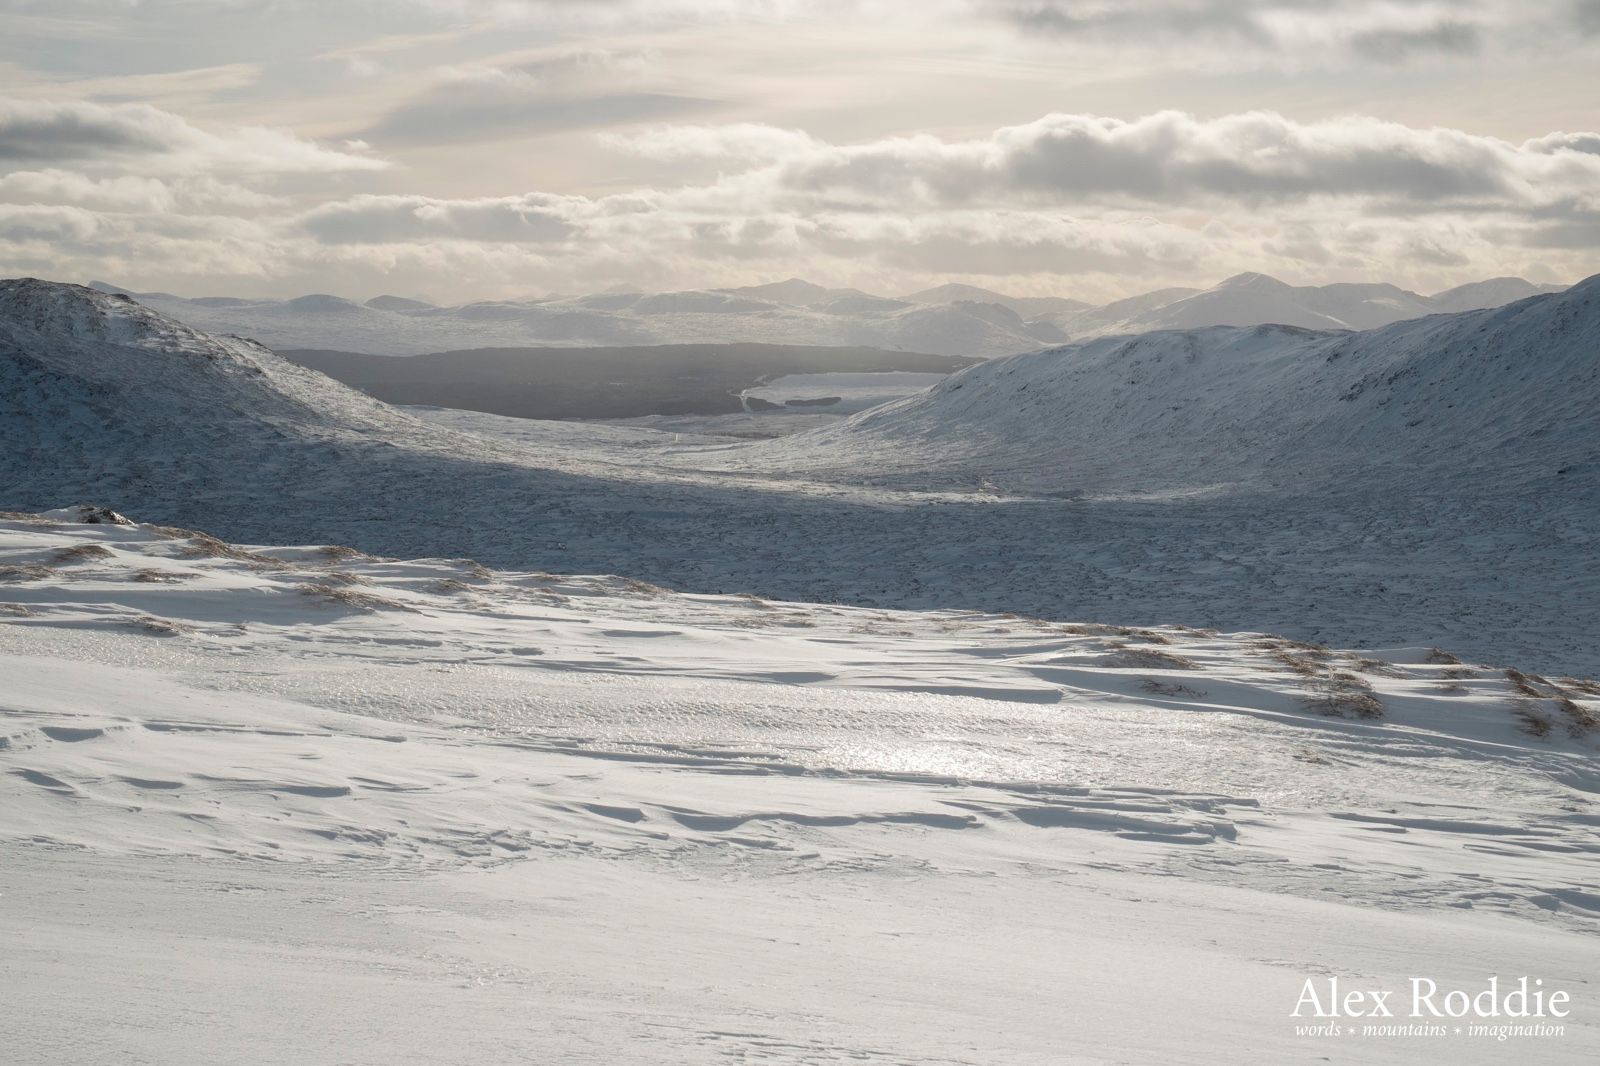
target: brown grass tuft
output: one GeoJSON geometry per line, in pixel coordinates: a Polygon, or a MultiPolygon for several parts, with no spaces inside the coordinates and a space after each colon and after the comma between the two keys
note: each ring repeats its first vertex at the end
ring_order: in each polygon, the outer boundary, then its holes
{"type": "Polygon", "coordinates": [[[248,563],[260,569],[290,569],[290,564],[280,559],[236,547],[204,533],[196,533],[188,538],[189,542],[178,554],[184,558],[224,558],[248,563]]]}
{"type": "Polygon", "coordinates": [[[85,543],[58,550],[51,556],[50,565],[55,566],[67,565],[94,560],[112,558],[114,553],[101,545],[93,543],[85,543]]]}
{"type": "Polygon", "coordinates": [[[391,610],[415,613],[414,609],[393,599],[370,593],[360,592],[348,587],[326,584],[319,581],[300,586],[301,593],[326,605],[348,608],[365,612],[391,610]]]}
{"type": "Polygon", "coordinates": [[[1600,696],[1600,683],[1593,680],[1574,678],[1561,678],[1557,679],[1562,687],[1587,695],[1600,696]]]}
{"type": "Polygon", "coordinates": [[[1369,720],[1380,718],[1385,714],[1385,707],[1367,681],[1357,675],[1346,672],[1330,670],[1310,686],[1310,693],[1302,698],[1302,703],[1308,708],[1326,716],[1369,720]]]}
{"type": "Polygon", "coordinates": [[[1546,698],[1551,694],[1540,689],[1536,683],[1544,680],[1534,675],[1528,675],[1508,666],[1503,672],[1513,689],[1523,696],[1536,699],[1546,698]]]}
{"type": "Polygon", "coordinates": [[[1575,738],[1586,736],[1600,727],[1600,714],[1578,703],[1567,694],[1563,693],[1555,698],[1556,706],[1566,718],[1569,734],[1575,738]]]}
{"type": "Polygon", "coordinates": [[[1462,660],[1453,654],[1440,648],[1435,647],[1430,649],[1423,661],[1428,664],[1443,665],[1460,665],[1462,660]]]}
{"type": "Polygon", "coordinates": [[[1404,676],[1404,672],[1394,664],[1387,661],[1369,657],[1352,656],[1347,657],[1351,668],[1365,673],[1388,677],[1397,677],[1404,676]]]}
{"type": "Polygon", "coordinates": [[[194,575],[186,572],[155,569],[141,569],[133,574],[131,580],[143,583],[175,583],[191,579],[194,575]]]}
{"type": "Polygon", "coordinates": [[[350,560],[366,560],[372,557],[356,549],[342,545],[323,545],[316,548],[316,552],[328,566],[350,560]]]}
{"type": "Polygon", "coordinates": [[[30,565],[0,565],[0,582],[16,583],[44,579],[54,572],[47,566],[28,564],[30,565]]]}
{"type": "Polygon", "coordinates": [[[192,627],[175,621],[150,615],[140,615],[131,620],[130,624],[139,629],[150,634],[163,637],[172,637],[185,635],[194,631],[192,627]]]}
{"type": "Polygon", "coordinates": [[[32,616],[34,613],[32,609],[23,604],[0,602],[0,615],[6,615],[18,617],[25,617],[32,616]]]}
{"type": "Polygon", "coordinates": [[[1197,664],[1191,660],[1149,647],[1112,643],[1110,653],[1101,658],[1101,665],[1115,669],[1152,669],[1193,670],[1198,669],[1197,664]]]}
{"type": "Polygon", "coordinates": [[[1520,720],[1524,731],[1536,737],[1547,737],[1553,730],[1554,720],[1540,710],[1536,704],[1526,701],[1516,701],[1513,705],[1512,714],[1520,720]]]}
{"type": "Polygon", "coordinates": [[[1186,685],[1146,678],[1140,684],[1141,689],[1152,694],[1171,697],[1203,698],[1208,694],[1204,691],[1186,685]]]}

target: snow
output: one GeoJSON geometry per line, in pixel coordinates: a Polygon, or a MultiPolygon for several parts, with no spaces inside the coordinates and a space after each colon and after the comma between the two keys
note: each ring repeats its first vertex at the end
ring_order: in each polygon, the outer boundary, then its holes
{"type": "Polygon", "coordinates": [[[96,522],[73,510],[0,518],[0,850],[0,991],[8,1005],[8,1052],[27,1063],[68,1054],[72,1062],[763,1062],[1274,1063],[1335,1054],[1341,1062],[1588,1062],[1600,1048],[1592,1003],[1600,823],[1594,774],[1600,689],[1451,660],[1426,648],[1320,649],[1258,634],[1123,628],[947,610],[907,612],[668,592],[628,578],[486,570],[463,559],[379,559],[324,546],[232,546],[181,530],[96,522]],[[1571,992],[1577,1008],[1557,1038],[1298,1036],[1290,1014],[1306,978],[1339,975],[1360,988],[1400,986],[1413,974],[1472,988],[1488,974],[1530,975],[1571,992]],[[1334,684],[1377,700],[1375,718],[1328,698],[1334,684]]]}

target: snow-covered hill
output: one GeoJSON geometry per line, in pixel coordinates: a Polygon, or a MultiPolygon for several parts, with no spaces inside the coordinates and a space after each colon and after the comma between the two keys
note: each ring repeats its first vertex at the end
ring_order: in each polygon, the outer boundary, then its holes
{"type": "Polygon", "coordinates": [[[204,336],[126,300],[75,287],[28,281],[0,283],[0,509],[37,510],[89,499],[248,543],[335,541],[391,556],[470,555],[496,566],[623,574],[682,589],[882,606],[984,609],[1042,617],[1265,630],[1345,645],[1431,643],[1483,659],[1520,661],[1540,671],[1599,672],[1600,580],[1592,448],[1593,284],[1501,311],[1431,319],[1387,333],[1315,335],[1283,330],[1208,331],[1191,351],[1182,335],[1108,342],[974,368],[927,395],[859,416],[827,434],[767,444],[632,428],[452,416],[440,427],[397,412],[243,341],[204,336]],[[1413,476],[1385,449],[1414,439],[1429,476],[1413,476]],[[1299,459],[1279,470],[1266,457],[1299,459]]]}
{"type": "Polygon", "coordinates": [[[1536,297],[1499,309],[1435,316],[1362,332],[1327,332],[1280,326],[1228,327],[1111,337],[976,365],[929,390],[822,430],[764,445],[770,468],[928,488],[984,482],[1000,491],[1081,495],[1192,492],[1230,488],[1453,494],[1458,498],[1533,491],[1555,494],[1550,504],[1595,500],[1600,483],[1600,276],[1562,293],[1536,297]]]}
{"type": "MultiPolygon", "coordinates": [[[[684,597],[632,580],[487,570],[466,559],[377,560],[337,546],[250,547],[78,510],[0,517],[0,971],[9,1059],[114,1062],[370,1062],[442,1063],[828,1063],[1290,1062],[1330,1048],[1291,1016],[1306,979],[1341,974],[1347,987],[1406,989],[1411,976],[1477,991],[1488,974],[1531,975],[1574,1000],[1560,1034],[1503,1040],[1442,1032],[1426,1044],[1453,1063],[1590,1062],[1600,1042],[1591,1002],[1600,856],[1595,774],[1600,685],[1460,662],[1426,647],[1343,651],[1258,634],[1044,622],[962,612],[888,612],[734,597],[684,597]]],[[[1423,1038],[1346,1041],[1340,1062],[1412,1061],[1423,1038]]]]}

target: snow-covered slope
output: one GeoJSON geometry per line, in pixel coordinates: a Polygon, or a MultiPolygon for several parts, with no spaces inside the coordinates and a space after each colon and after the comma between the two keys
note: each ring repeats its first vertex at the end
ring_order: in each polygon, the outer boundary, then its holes
{"type": "MultiPolygon", "coordinates": [[[[1426,1045],[1453,1063],[1591,1062],[1600,1040],[1591,1004],[1600,853],[1595,775],[1600,686],[1459,662],[1426,648],[1346,652],[1255,634],[1048,623],[958,612],[886,612],[730,597],[683,597],[631,580],[488,571],[466,560],[382,560],[329,546],[248,547],[92,512],[0,516],[0,929],[7,1054],[18,1062],[49,1062],[69,1034],[72,1062],[362,1062],[431,1063],[825,1063],[1291,1062],[1329,1048],[1291,1016],[1306,979],[1339,974],[1348,987],[1400,987],[1420,973],[1447,990],[1527,973],[1575,1000],[1561,1034],[1503,1040],[1442,1032],[1426,1045]]],[[[1340,1046],[1339,1062],[1411,1062],[1421,1039],[1358,1038],[1340,1046]]]]}
{"type": "Polygon", "coordinates": [[[1364,332],[1321,332],[1281,326],[1228,327],[1111,337],[975,366],[922,393],[823,430],[766,445],[771,467],[929,488],[982,480],[1004,491],[1090,494],[1197,491],[1218,486],[1484,494],[1551,492],[1570,500],[1594,500],[1600,483],[1600,281],[1598,276],[1563,293],[1533,298],[1501,309],[1435,316],[1364,332]]]}

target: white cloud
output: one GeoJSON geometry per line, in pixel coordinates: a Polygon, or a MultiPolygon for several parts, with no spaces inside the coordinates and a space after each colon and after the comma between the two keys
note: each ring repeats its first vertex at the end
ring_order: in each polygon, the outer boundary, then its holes
{"type": "Polygon", "coordinates": [[[1085,115],[1053,114],[1029,124],[1001,129],[983,140],[948,142],[925,136],[849,146],[817,145],[809,152],[790,154],[773,174],[773,183],[791,192],[870,203],[964,204],[977,201],[1082,203],[1167,204],[1215,201],[1292,201],[1318,197],[1387,198],[1431,206],[1468,200],[1519,208],[1600,185],[1600,157],[1583,150],[1594,134],[1554,134],[1521,145],[1451,129],[1417,129],[1364,116],[1301,124],[1269,112],[1250,112],[1204,121],[1170,110],[1132,121],[1085,115]]]}
{"type": "Polygon", "coordinates": [[[601,134],[602,142],[615,149],[647,158],[662,160],[699,160],[750,164],[805,155],[825,147],[824,143],[799,130],[783,129],[761,124],[741,123],[724,125],[681,125],[657,127],[626,135],[601,134]]]}
{"type": "Polygon", "coordinates": [[[446,200],[417,196],[386,196],[364,195],[318,207],[299,218],[299,225],[320,241],[331,244],[378,244],[449,240],[498,243],[541,243],[562,241],[576,230],[563,214],[586,201],[536,194],[520,196],[461,200],[446,200]]]}
{"type": "Polygon", "coordinates": [[[136,164],[144,174],[209,172],[247,174],[327,173],[383,169],[388,164],[370,156],[326,147],[284,131],[259,127],[234,127],[218,132],[201,129],[176,115],[148,105],[0,98],[0,168],[65,164],[136,164]]]}

